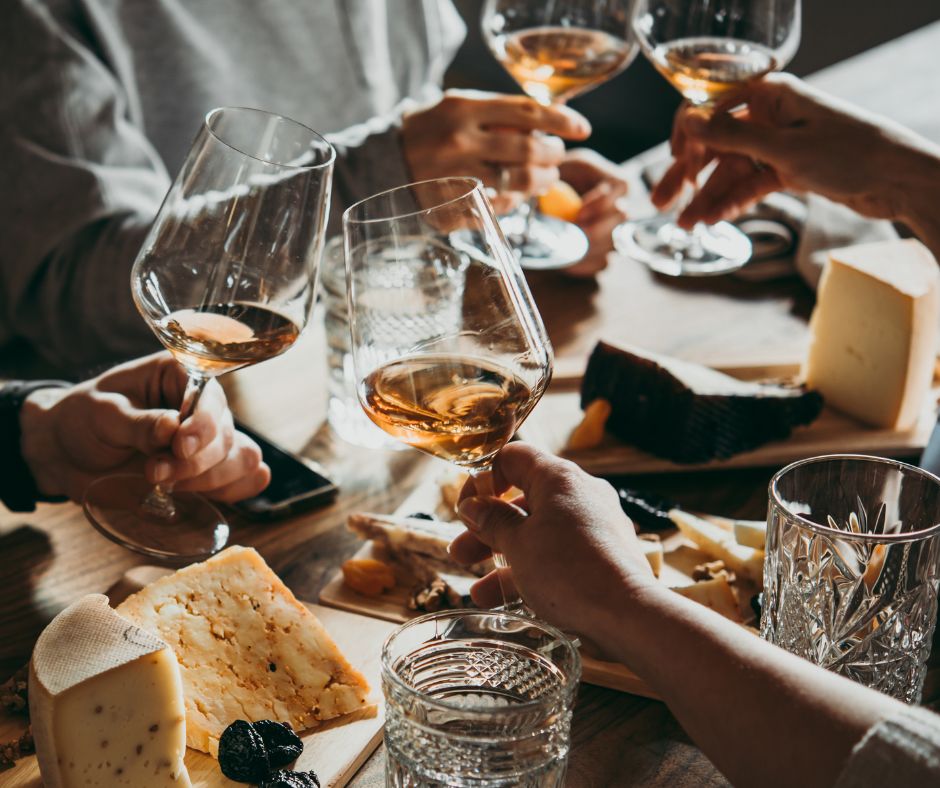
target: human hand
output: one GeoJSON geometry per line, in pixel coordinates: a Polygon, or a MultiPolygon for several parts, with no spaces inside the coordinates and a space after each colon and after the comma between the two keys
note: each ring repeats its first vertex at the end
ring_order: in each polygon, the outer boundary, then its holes
{"type": "MultiPolygon", "coordinates": [[[[493,550],[504,554],[510,563],[509,578],[536,614],[566,631],[573,631],[602,643],[610,619],[624,614],[615,602],[656,584],[639,544],[631,521],[622,512],[617,494],[608,483],[584,473],[572,463],[540,451],[523,443],[510,443],[497,456],[492,473],[496,496],[515,485],[524,494],[511,503],[492,497],[478,497],[473,478],[467,482],[461,494],[457,511],[469,530],[451,544],[450,551],[455,560],[466,565],[485,559],[493,550]]],[[[499,579],[494,572],[477,582],[472,589],[473,600],[483,608],[502,603],[499,579]]]]}
{"type": "Polygon", "coordinates": [[[583,148],[568,151],[559,168],[561,179],[571,185],[582,197],[583,203],[575,222],[586,234],[590,244],[587,256],[576,264],[563,270],[564,274],[577,277],[592,277],[607,267],[608,254],[613,248],[612,231],[628,217],[620,206],[620,199],[628,192],[628,183],[621,168],[593,150],[583,148]]]}
{"type": "Polygon", "coordinates": [[[653,191],[653,202],[662,209],[676,199],[685,181],[692,181],[711,160],[717,160],[715,170],[680,216],[679,224],[687,228],[698,222],[710,223],[735,217],[764,196],[781,188],[817,193],[874,218],[900,218],[903,195],[892,189],[894,179],[902,169],[905,152],[920,145],[917,136],[890,120],[871,115],[812,88],[789,74],[774,74],[748,84],[710,115],[685,104],[677,114],[672,137],[674,164],[653,191]]]}
{"type": "Polygon", "coordinates": [[[65,495],[79,503],[88,484],[100,475],[123,472],[143,472],[150,483],[174,483],[176,490],[198,491],[218,501],[230,502],[253,496],[265,488],[270,480],[270,470],[261,460],[261,450],[251,439],[235,430],[222,388],[212,380],[206,386],[193,414],[180,425],[178,408],[182,402],[187,382],[186,372],[166,353],[159,353],[115,367],[96,378],[66,389],[40,389],[27,398],[21,412],[22,450],[39,490],[46,495],[65,495]]]}
{"type": "Polygon", "coordinates": [[[591,134],[590,124],[582,115],[565,106],[543,106],[528,97],[473,91],[448,91],[438,103],[428,108],[406,114],[403,119],[402,136],[405,158],[413,176],[418,181],[448,176],[471,176],[479,178],[486,185],[502,192],[517,192],[529,195],[537,194],[553,184],[559,177],[559,166],[566,155],[562,139],[583,140],[591,134]]]}

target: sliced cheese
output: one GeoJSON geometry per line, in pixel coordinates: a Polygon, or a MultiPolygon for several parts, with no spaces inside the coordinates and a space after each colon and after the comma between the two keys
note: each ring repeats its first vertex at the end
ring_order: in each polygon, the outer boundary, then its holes
{"type": "Polygon", "coordinates": [[[179,669],[174,654],[166,643],[113,612],[105,595],[89,595],[59,613],[39,637],[31,659],[28,694],[32,729],[43,783],[47,788],[111,787],[154,788],[189,788],[191,784],[185,765],[185,710],[179,669]]]}
{"type": "Polygon", "coordinates": [[[811,320],[811,341],[805,369],[806,385],[821,392],[826,403],[868,424],[879,427],[906,430],[915,424],[933,375],[940,322],[940,280],[935,259],[917,240],[897,240],[833,250],[820,282],[816,307],[811,320]]]}
{"type": "Polygon", "coordinates": [[[662,542],[656,537],[650,538],[651,535],[640,535],[638,540],[643,553],[649,563],[655,577],[659,577],[662,570],[664,559],[664,551],[662,542]]]}
{"type": "Polygon", "coordinates": [[[725,617],[736,622],[742,622],[739,605],[733,590],[727,579],[727,574],[722,574],[714,578],[697,582],[688,586],[676,587],[671,590],[687,598],[706,606],[725,617]]]}
{"type": "Polygon", "coordinates": [[[761,550],[765,549],[767,523],[764,521],[740,520],[734,520],[734,537],[738,544],[761,550]]]}
{"type": "Polygon", "coordinates": [[[253,549],[236,546],[148,585],[117,608],[119,612],[165,639],[175,651],[180,664],[186,709],[187,745],[216,756],[219,736],[229,724],[239,719],[256,720],[269,719],[288,723],[299,732],[322,721],[368,708],[368,686],[362,675],[350,665],[316,617],[300,603],[253,549]]]}
{"type": "Polygon", "coordinates": [[[725,565],[740,578],[751,581],[758,585],[762,584],[764,555],[764,551],[741,545],[735,541],[734,534],[701,518],[674,508],[669,515],[682,534],[710,557],[723,560],[725,565]]]}

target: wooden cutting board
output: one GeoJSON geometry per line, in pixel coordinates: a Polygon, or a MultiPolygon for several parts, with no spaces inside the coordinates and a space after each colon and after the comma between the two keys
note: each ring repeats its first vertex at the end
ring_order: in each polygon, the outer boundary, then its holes
{"type": "MultiPolygon", "coordinates": [[[[927,397],[920,419],[912,430],[900,431],[872,428],[827,407],[812,424],[795,429],[788,439],[773,442],[724,460],[686,465],[657,457],[607,435],[597,448],[579,451],[566,451],[565,447],[572,432],[583,418],[577,381],[565,380],[549,389],[521,427],[518,437],[538,447],[571,460],[589,472],[598,475],[620,475],[726,469],[749,467],[780,467],[797,460],[818,455],[838,453],[861,453],[897,458],[917,457],[926,445],[936,422],[939,388],[935,387],[927,397]]],[[[743,380],[779,379],[798,374],[798,367],[774,366],[770,367],[741,367],[720,370],[743,380]]]]}
{"type": "MultiPolygon", "coordinates": [[[[337,570],[321,591],[319,600],[323,605],[400,624],[422,614],[408,609],[409,586],[402,584],[377,597],[367,597],[351,589],[344,583],[341,570],[337,570]]],[[[590,654],[591,646],[582,647],[582,681],[588,683],[658,700],[656,693],[639,677],[625,666],[597,659],[590,654]]],[[[686,586],[694,583],[691,574],[696,565],[711,559],[692,546],[676,531],[661,532],[664,549],[664,566],[659,580],[670,587],[686,586]]],[[[428,512],[444,519],[452,517],[441,499],[441,479],[453,475],[453,470],[447,470],[437,478],[431,478],[419,485],[394,513],[402,516],[418,512],[428,512]]],[[[378,557],[371,542],[365,542],[354,557],[361,558],[378,557]]],[[[741,613],[745,620],[752,616],[748,602],[755,590],[741,596],[741,613]]]]}
{"type": "MultiPolygon", "coordinates": [[[[384,714],[380,676],[380,653],[382,644],[395,625],[379,618],[362,616],[336,609],[304,603],[318,617],[352,665],[363,673],[370,685],[372,698],[379,708],[374,716],[360,718],[348,717],[328,723],[318,729],[303,734],[304,752],[292,768],[299,771],[314,770],[320,778],[322,788],[340,788],[347,783],[380,743],[383,734],[384,714]]],[[[194,788],[244,788],[244,784],[232,781],[223,776],[216,760],[206,754],[189,749],[186,755],[186,765],[194,788]]],[[[0,785],[11,788],[39,788],[42,784],[36,756],[29,756],[18,761],[13,769],[0,773],[0,785]]],[[[139,567],[131,571],[108,593],[113,605],[148,582],[168,573],[166,569],[155,567],[139,567]]],[[[25,719],[5,716],[0,711],[0,744],[18,737],[25,729],[25,719]]]]}

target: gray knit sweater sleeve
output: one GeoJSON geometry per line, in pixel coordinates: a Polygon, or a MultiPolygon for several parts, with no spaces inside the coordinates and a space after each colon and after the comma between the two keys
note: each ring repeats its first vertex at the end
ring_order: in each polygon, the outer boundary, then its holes
{"type": "Polygon", "coordinates": [[[834,788],[887,788],[891,786],[940,786],[940,716],[922,708],[910,707],[872,727],[854,749],[834,788]]]}

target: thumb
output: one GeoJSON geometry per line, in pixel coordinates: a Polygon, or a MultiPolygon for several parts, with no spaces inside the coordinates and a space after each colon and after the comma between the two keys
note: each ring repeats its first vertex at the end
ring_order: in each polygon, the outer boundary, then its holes
{"type": "Polygon", "coordinates": [[[777,130],[772,127],[741,119],[729,113],[718,113],[709,117],[700,112],[690,112],[685,119],[685,131],[687,136],[716,151],[737,153],[761,159],[773,153],[778,147],[776,143],[777,130]]]}
{"type": "Polygon", "coordinates": [[[179,413],[174,410],[157,408],[143,409],[133,407],[129,401],[122,397],[114,396],[110,404],[96,420],[96,427],[103,443],[118,449],[133,449],[148,456],[168,446],[179,425],[179,413]]]}
{"type": "Polygon", "coordinates": [[[504,552],[504,548],[512,539],[514,528],[523,523],[528,515],[519,507],[503,500],[490,497],[470,497],[459,503],[458,514],[469,530],[482,542],[496,552],[504,552]]]}

